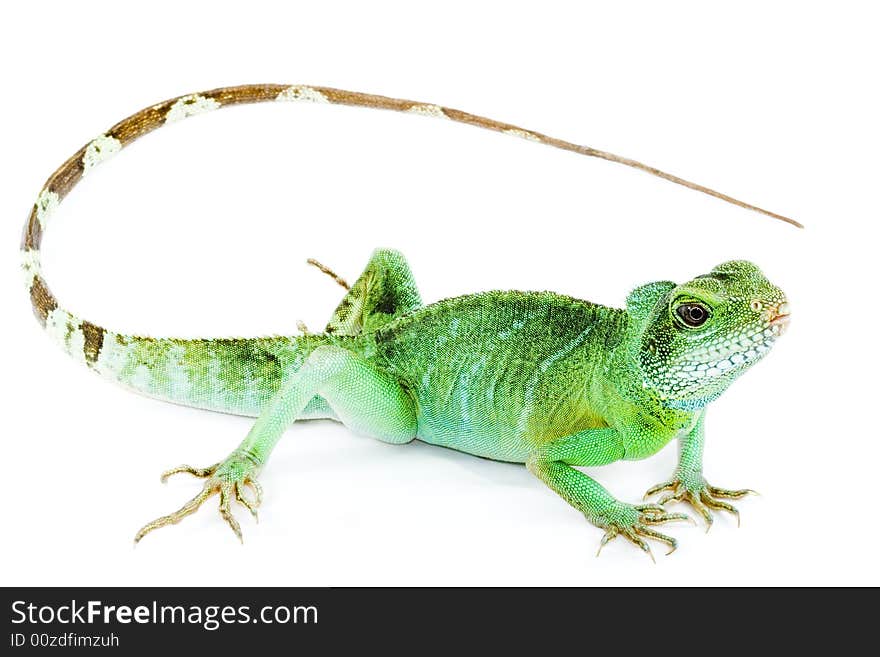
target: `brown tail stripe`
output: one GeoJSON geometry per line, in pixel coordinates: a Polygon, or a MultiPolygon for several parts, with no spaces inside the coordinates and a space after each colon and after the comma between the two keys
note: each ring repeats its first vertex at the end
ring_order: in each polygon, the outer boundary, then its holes
{"type": "Polygon", "coordinates": [[[105,329],[90,322],[84,320],[81,324],[81,328],[84,338],[83,350],[86,361],[89,365],[94,365],[100,354],[106,332],[105,329]]]}
{"type": "Polygon", "coordinates": [[[22,241],[22,249],[27,250],[32,250],[36,251],[40,248],[42,237],[42,228],[37,218],[37,208],[35,203],[28,217],[24,230],[22,241]]]}
{"type": "Polygon", "coordinates": [[[45,326],[49,314],[58,308],[58,304],[56,300],[41,277],[38,276],[34,278],[30,288],[30,295],[34,312],[41,324],[45,326]]]}

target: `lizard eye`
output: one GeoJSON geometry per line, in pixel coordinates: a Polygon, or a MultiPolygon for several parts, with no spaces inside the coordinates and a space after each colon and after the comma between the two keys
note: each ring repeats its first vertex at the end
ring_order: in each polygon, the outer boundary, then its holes
{"type": "Polygon", "coordinates": [[[687,302],[678,306],[675,311],[678,316],[687,326],[696,328],[704,324],[709,316],[709,310],[704,304],[695,302],[687,302]]]}

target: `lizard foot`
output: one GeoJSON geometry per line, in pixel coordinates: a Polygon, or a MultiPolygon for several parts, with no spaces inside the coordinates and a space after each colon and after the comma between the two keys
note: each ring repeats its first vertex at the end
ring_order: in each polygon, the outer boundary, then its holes
{"type": "Polygon", "coordinates": [[[684,502],[690,504],[703,518],[707,525],[706,532],[710,529],[713,523],[713,517],[710,509],[725,511],[732,514],[737,520],[737,526],[741,525],[739,511],[732,505],[721,500],[726,499],[739,499],[750,494],[758,494],[752,489],[730,490],[717,488],[708,484],[701,474],[695,475],[678,475],[673,479],[650,488],[645,494],[645,499],[656,494],[667,491],[657,502],[662,506],[672,502],[684,502]]]}
{"type": "Polygon", "coordinates": [[[653,504],[633,505],[618,502],[608,510],[597,517],[591,518],[592,522],[601,528],[606,530],[601,542],[596,557],[600,554],[603,547],[618,536],[622,536],[644,552],[655,562],[654,556],[650,546],[644,539],[649,538],[666,544],[669,548],[666,554],[671,554],[677,547],[676,540],[651,528],[650,526],[678,520],[693,522],[690,517],[682,513],[667,513],[661,506],[653,504]]]}
{"type": "Polygon", "coordinates": [[[206,480],[201,492],[173,513],[160,517],[142,527],[137,533],[134,540],[136,544],[148,533],[159,528],[178,523],[184,518],[196,512],[205,501],[215,494],[219,494],[219,512],[241,542],[243,540],[240,526],[231,511],[231,504],[233,499],[246,508],[257,519],[257,510],[262,500],[262,489],[256,478],[257,466],[251,458],[238,452],[233,452],[226,460],[205,468],[195,468],[185,465],[165,471],[160,478],[163,483],[173,474],[186,473],[206,480]],[[242,493],[245,485],[253,490],[254,496],[252,502],[242,493]]]}

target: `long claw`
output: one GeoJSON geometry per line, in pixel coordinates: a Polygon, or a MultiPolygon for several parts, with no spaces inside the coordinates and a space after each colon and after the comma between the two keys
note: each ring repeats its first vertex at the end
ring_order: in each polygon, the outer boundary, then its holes
{"type": "Polygon", "coordinates": [[[661,533],[642,525],[638,525],[635,530],[636,533],[642,536],[649,537],[667,544],[670,548],[666,554],[667,556],[677,549],[677,541],[673,538],[661,533]]]}
{"type": "Polygon", "coordinates": [[[752,489],[730,490],[718,488],[711,486],[707,486],[708,493],[714,497],[729,499],[739,499],[749,494],[760,495],[758,492],[752,489]]]}
{"type": "Polygon", "coordinates": [[[184,518],[196,512],[203,503],[213,494],[213,490],[206,486],[201,492],[185,504],[177,511],[159,518],[143,526],[137,533],[133,542],[136,544],[147,534],[156,529],[180,522],[184,518]]]}
{"type": "Polygon", "coordinates": [[[207,478],[214,472],[219,464],[214,465],[206,468],[197,468],[187,465],[183,465],[164,471],[161,476],[161,482],[166,483],[171,476],[182,473],[186,473],[198,478],[207,478]]]}
{"type": "Polygon", "coordinates": [[[674,491],[678,483],[674,480],[671,480],[666,482],[656,485],[648,489],[644,494],[643,499],[647,499],[649,497],[658,493],[666,490],[670,490],[674,491]]]}
{"type": "Polygon", "coordinates": [[[659,524],[680,520],[683,521],[688,522],[693,525],[697,525],[692,517],[684,513],[665,513],[657,516],[646,516],[642,519],[642,523],[650,525],[659,524]]]}
{"type": "Polygon", "coordinates": [[[257,522],[259,521],[258,514],[255,505],[250,502],[243,494],[242,488],[240,482],[235,482],[234,487],[236,501],[248,510],[257,522]]]}
{"type": "Polygon", "coordinates": [[[728,503],[713,499],[705,490],[700,493],[700,498],[703,503],[710,508],[714,509],[727,511],[736,517],[738,528],[740,525],[740,515],[738,510],[728,503]]]}
{"type": "Polygon", "coordinates": [[[243,543],[243,538],[240,526],[239,524],[232,514],[230,507],[230,490],[225,486],[220,487],[220,499],[219,510],[221,515],[241,542],[243,543]]]}
{"type": "Polygon", "coordinates": [[[689,493],[687,495],[687,500],[700,514],[703,517],[707,524],[706,531],[708,533],[712,526],[714,521],[711,513],[699,498],[689,493]]]}
{"type": "Polygon", "coordinates": [[[649,513],[656,514],[661,514],[665,513],[665,509],[658,504],[643,504],[641,505],[636,505],[635,508],[638,511],[643,514],[649,513]]]}
{"type": "Polygon", "coordinates": [[[174,474],[185,473],[206,479],[200,492],[175,512],[161,517],[143,526],[135,535],[135,543],[139,542],[145,535],[156,529],[176,523],[197,511],[207,499],[217,494],[219,498],[219,513],[239,540],[243,543],[243,538],[240,525],[233,514],[232,505],[234,500],[246,508],[256,519],[258,507],[262,498],[262,489],[255,479],[257,464],[253,458],[248,455],[235,451],[223,461],[206,468],[195,468],[186,464],[166,471],[162,476],[163,481],[174,474]],[[253,501],[243,491],[245,485],[249,485],[254,492],[253,501]]]}
{"type": "Polygon", "coordinates": [[[247,479],[244,484],[248,485],[254,491],[255,497],[254,506],[257,507],[261,506],[263,498],[263,489],[261,485],[257,480],[253,479],[247,479]]]}
{"type": "Polygon", "coordinates": [[[596,555],[597,558],[606,544],[617,537],[620,531],[615,527],[610,527],[605,533],[602,538],[598,549],[596,555]]]}
{"type": "MultiPolygon", "coordinates": [[[[755,490],[749,489],[730,490],[714,487],[702,480],[702,485],[695,485],[692,481],[689,488],[680,480],[676,479],[653,487],[645,495],[649,495],[664,490],[672,490],[658,499],[658,504],[666,505],[672,502],[681,502],[690,504],[706,522],[706,532],[712,527],[714,518],[710,510],[719,511],[725,511],[736,517],[738,527],[740,525],[740,513],[734,506],[720,500],[725,499],[738,499],[750,494],[758,494],[755,490]]],[[[642,522],[646,524],[657,524],[652,522],[651,516],[644,516],[642,522]]]]}
{"type": "Polygon", "coordinates": [[[707,524],[707,533],[713,524],[712,514],[699,498],[688,491],[683,491],[675,495],[668,495],[659,501],[660,504],[666,504],[673,501],[678,502],[687,502],[691,504],[698,513],[703,517],[707,524]]]}
{"type": "Polygon", "coordinates": [[[650,557],[656,565],[656,560],[651,549],[649,544],[640,538],[632,529],[624,528],[622,534],[629,540],[637,546],[650,557]]]}
{"type": "Polygon", "coordinates": [[[684,491],[679,493],[672,493],[665,495],[657,501],[660,506],[664,506],[671,502],[681,502],[685,495],[684,491]]]}

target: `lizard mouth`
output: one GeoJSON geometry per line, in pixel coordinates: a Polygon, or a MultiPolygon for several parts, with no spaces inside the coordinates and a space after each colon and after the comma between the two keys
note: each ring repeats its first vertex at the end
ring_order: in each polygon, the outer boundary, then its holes
{"type": "Polygon", "coordinates": [[[777,335],[782,335],[786,330],[790,322],[790,313],[786,313],[784,314],[778,315],[770,321],[770,325],[774,328],[777,335]]]}
{"type": "Polygon", "coordinates": [[[789,325],[790,319],[790,305],[786,300],[781,303],[770,307],[769,325],[777,336],[782,335],[789,325]]]}

